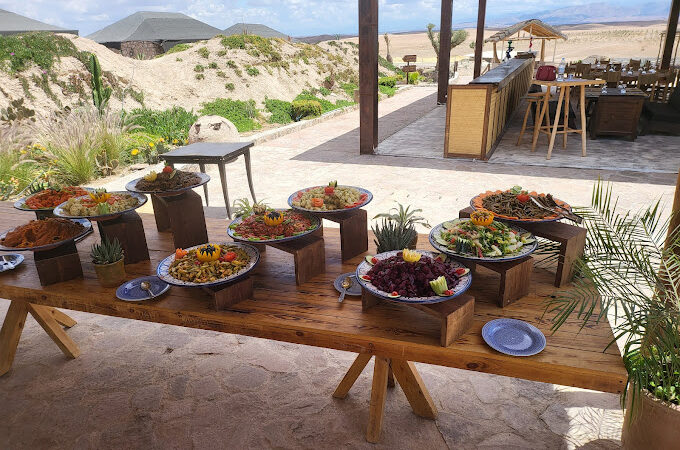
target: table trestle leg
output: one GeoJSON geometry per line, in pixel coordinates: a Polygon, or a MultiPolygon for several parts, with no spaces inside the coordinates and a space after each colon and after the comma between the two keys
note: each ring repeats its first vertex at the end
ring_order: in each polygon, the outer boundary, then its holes
{"type": "Polygon", "coordinates": [[[0,376],[6,374],[11,368],[20,338],[26,319],[28,311],[28,303],[17,301],[11,301],[10,305],[1,329],[0,330],[0,376]]]}
{"type": "MultiPolygon", "coordinates": [[[[206,206],[209,206],[209,199],[208,182],[203,185],[204,194],[206,203],[206,206]]],[[[199,163],[199,166],[200,172],[205,174],[205,164],[203,163],[199,163]]]]}
{"type": "Polygon", "coordinates": [[[73,340],[67,335],[61,325],[56,321],[51,312],[52,308],[44,306],[32,304],[28,304],[29,311],[36,320],[67,357],[74,358],[78,357],[80,354],[80,350],[73,340]]]}
{"type": "Polygon", "coordinates": [[[77,321],[76,321],[61,311],[55,308],[50,308],[50,312],[56,322],[65,327],[70,328],[77,324],[77,321]]]}

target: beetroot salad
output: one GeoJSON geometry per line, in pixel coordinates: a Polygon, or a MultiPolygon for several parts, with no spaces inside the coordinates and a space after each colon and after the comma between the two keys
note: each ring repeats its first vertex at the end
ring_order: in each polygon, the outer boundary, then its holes
{"type": "Polygon", "coordinates": [[[377,288],[385,292],[404,297],[414,298],[419,297],[432,297],[440,294],[435,293],[430,283],[441,276],[445,278],[449,290],[453,289],[459,282],[460,277],[468,271],[455,265],[444,262],[439,259],[434,259],[423,254],[417,262],[405,262],[401,251],[394,256],[380,260],[376,260],[374,265],[367,273],[371,283],[377,288]]]}

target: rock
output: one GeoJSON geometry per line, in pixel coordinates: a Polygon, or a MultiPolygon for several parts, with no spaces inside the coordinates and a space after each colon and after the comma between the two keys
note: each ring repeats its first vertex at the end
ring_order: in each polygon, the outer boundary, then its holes
{"type": "Polygon", "coordinates": [[[239,134],[237,129],[234,124],[225,118],[220,116],[211,115],[209,116],[200,116],[197,120],[190,128],[188,138],[190,144],[198,142],[233,142],[239,140],[239,134]]]}

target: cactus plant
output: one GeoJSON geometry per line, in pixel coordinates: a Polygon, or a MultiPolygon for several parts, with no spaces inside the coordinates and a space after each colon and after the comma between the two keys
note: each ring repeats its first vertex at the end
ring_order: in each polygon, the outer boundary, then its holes
{"type": "Polygon", "coordinates": [[[104,87],[102,80],[102,71],[97,56],[91,53],[89,63],[89,70],[91,74],[91,78],[92,96],[94,105],[101,115],[104,111],[110,98],[112,91],[111,86],[104,87]]]}
{"type": "Polygon", "coordinates": [[[384,217],[380,224],[371,227],[376,238],[374,241],[377,247],[377,252],[381,253],[394,250],[400,250],[411,247],[413,242],[417,237],[417,232],[413,226],[405,227],[400,226],[396,221],[384,217]]]}
{"type": "Polygon", "coordinates": [[[92,262],[96,265],[102,265],[111,264],[121,260],[124,255],[123,249],[118,239],[114,238],[111,240],[104,236],[103,236],[100,244],[92,244],[91,253],[92,262]]]}

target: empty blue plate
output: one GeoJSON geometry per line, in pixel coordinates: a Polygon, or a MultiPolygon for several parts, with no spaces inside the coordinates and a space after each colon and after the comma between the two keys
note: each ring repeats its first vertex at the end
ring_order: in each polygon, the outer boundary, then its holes
{"type": "Polygon", "coordinates": [[[482,333],[482,337],[490,347],[502,353],[514,356],[529,356],[534,355],[542,351],[546,345],[546,339],[543,333],[536,327],[524,321],[514,319],[504,318],[490,321],[483,326],[482,333]]]}
{"type": "Polygon", "coordinates": [[[121,300],[126,301],[139,301],[151,299],[151,297],[147,291],[142,289],[140,285],[144,281],[148,281],[150,284],[150,289],[156,298],[157,297],[165,293],[170,287],[170,285],[161,280],[156,276],[147,276],[134,279],[119,286],[116,292],[116,296],[121,300]]]}
{"type": "Polygon", "coordinates": [[[24,261],[24,256],[20,254],[7,254],[3,255],[0,255],[0,272],[3,272],[11,270],[15,268],[19,265],[24,261]]]}

